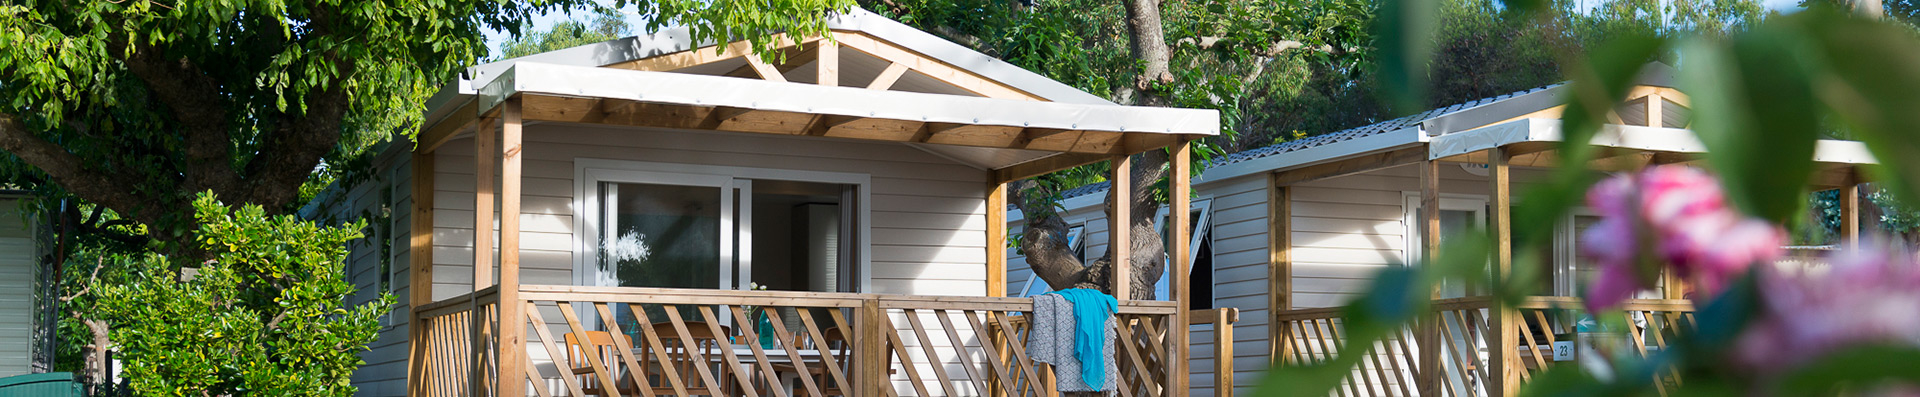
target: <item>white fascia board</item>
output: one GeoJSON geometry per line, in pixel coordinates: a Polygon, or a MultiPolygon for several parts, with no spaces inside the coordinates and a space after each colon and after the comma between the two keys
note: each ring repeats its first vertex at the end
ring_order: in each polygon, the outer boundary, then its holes
{"type": "MultiPolygon", "coordinates": [[[[1520,119],[1471,130],[1452,133],[1432,138],[1429,144],[1429,160],[1470,153],[1522,142],[1558,142],[1562,140],[1562,127],[1560,119],[1520,119]]],[[[1671,153],[1707,153],[1708,149],[1690,129],[1616,125],[1604,125],[1589,142],[1596,146],[1671,153]]],[[[1825,163],[1850,164],[1873,164],[1877,162],[1863,143],[1854,141],[1830,140],[1817,140],[1813,161],[1825,163]]]]}
{"type": "Polygon", "coordinates": [[[1850,164],[1878,164],[1877,160],[1863,142],[1842,140],[1823,140],[1816,141],[1814,157],[1815,162],[1850,164]]]}
{"type": "Polygon", "coordinates": [[[1192,181],[1195,188],[1212,182],[1229,180],[1241,176],[1278,171],[1312,165],[1354,156],[1388,151],[1422,143],[1427,138],[1418,127],[1408,127],[1371,136],[1238,162],[1208,169],[1192,181]]]}
{"type": "Polygon", "coordinates": [[[1432,160],[1485,150],[1520,142],[1559,141],[1558,120],[1519,119],[1469,130],[1450,133],[1430,138],[1428,159],[1432,160]]]}
{"type": "Polygon", "coordinates": [[[1220,128],[1218,110],[1096,105],[1011,100],[775,82],[742,78],[557,65],[524,62],[514,65],[480,91],[480,111],[484,113],[518,92],[568,96],[633,100],[641,102],[701,106],[722,106],[765,110],[931,122],[1058,129],[1177,134],[1217,135],[1220,128]]]}
{"type": "MultiPolygon", "coordinates": [[[[1562,140],[1561,121],[1554,119],[1520,119],[1470,130],[1451,133],[1431,138],[1429,156],[1430,160],[1466,154],[1523,142],[1558,142],[1562,140]]],[[[1650,151],[1681,153],[1704,153],[1707,149],[1690,130],[1639,126],[1605,125],[1591,138],[1590,143],[1597,146],[1650,151]]]]}

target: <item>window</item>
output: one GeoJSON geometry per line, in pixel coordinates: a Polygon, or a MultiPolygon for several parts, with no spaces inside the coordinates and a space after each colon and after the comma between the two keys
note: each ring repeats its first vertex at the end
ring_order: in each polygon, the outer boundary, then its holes
{"type": "MultiPolygon", "coordinates": [[[[857,292],[865,289],[865,211],[860,205],[869,179],[865,175],[577,159],[576,203],[583,211],[576,216],[575,282],[581,285],[713,289],[743,289],[755,283],[770,290],[833,292],[857,292]]],[[[631,321],[631,311],[616,308],[616,317],[631,321]]],[[[658,307],[647,306],[648,314],[654,314],[658,307]]],[[[699,316],[685,311],[682,316],[699,316]]]]}
{"type": "Polygon", "coordinates": [[[399,222],[398,214],[402,211],[396,191],[401,174],[399,169],[390,170],[389,182],[382,191],[382,202],[381,217],[386,227],[386,233],[376,237],[382,239],[381,262],[379,267],[381,290],[390,293],[396,293],[398,286],[394,281],[398,279],[397,274],[400,270],[395,264],[401,260],[399,247],[407,246],[408,241],[403,241],[400,230],[405,230],[399,222]]]}
{"type": "MultiPolygon", "coordinates": [[[[1439,199],[1441,231],[1443,241],[1448,236],[1469,232],[1474,229],[1485,225],[1486,199],[1482,197],[1456,196],[1444,196],[1439,199]]],[[[1420,194],[1411,192],[1405,195],[1404,216],[1406,228],[1405,252],[1408,263],[1425,263],[1425,231],[1421,224],[1425,214],[1420,194]]],[[[1461,282],[1451,280],[1440,284],[1442,298],[1467,297],[1467,287],[1461,282]]]]}
{"type": "MultiPolygon", "coordinates": [[[[1190,264],[1188,277],[1190,305],[1191,309],[1209,309],[1213,307],[1210,232],[1210,200],[1195,202],[1189,212],[1189,228],[1191,232],[1187,256],[1190,264]]],[[[1163,300],[1171,300],[1171,292],[1168,286],[1171,280],[1172,263],[1169,259],[1163,270],[1162,274],[1155,286],[1155,296],[1163,300]]],[[[1156,227],[1166,241],[1165,247],[1171,249],[1171,236],[1167,226],[1168,211],[1163,207],[1156,217],[1156,227]]]]}
{"type": "MultiPolygon", "coordinates": [[[[393,170],[386,179],[374,181],[379,188],[375,195],[377,200],[371,208],[365,208],[358,216],[366,221],[363,244],[373,251],[370,260],[373,262],[363,266],[369,266],[374,283],[368,299],[372,299],[383,293],[388,294],[396,293],[395,273],[397,270],[394,264],[398,259],[398,245],[406,242],[400,241],[395,210],[398,206],[394,192],[399,174],[398,170],[393,170]]],[[[393,326],[392,310],[388,310],[380,319],[382,326],[393,326]]],[[[349,280],[359,276],[355,273],[363,269],[351,269],[348,274],[349,280]]]]}
{"type": "MultiPolygon", "coordinates": [[[[1588,228],[1600,221],[1600,216],[1588,209],[1578,209],[1560,224],[1555,243],[1555,261],[1556,265],[1552,274],[1555,285],[1554,294],[1562,296],[1578,296],[1581,290],[1586,287],[1597,274],[1599,264],[1585,257],[1579,242],[1584,236],[1588,228]]],[[[1665,278],[1656,278],[1655,288],[1650,291],[1640,291],[1634,298],[1657,299],[1665,297],[1665,278]]]]}

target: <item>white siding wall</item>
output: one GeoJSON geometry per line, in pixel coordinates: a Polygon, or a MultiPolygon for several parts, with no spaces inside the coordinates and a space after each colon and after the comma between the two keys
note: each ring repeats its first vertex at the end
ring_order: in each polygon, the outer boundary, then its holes
{"type": "MultiPolygon", "coordinates": [[[[870,175],[871,292],[893,294],[981,296],[985,294],[985,208],[987,172],[900,144],[830,139],[555,124],[529,125],[525,132],[522,213],[522,284],[573,285],[574,159],[579,158],[863,174],[870,175]]],[[[434,244],[434,299],[445,299],[471,291],[474,190],[473,142],[469,137],[449,142],[435,151],[434,244]]],[[[921,319],[942,355],[943,367],[964,390],[974,389],[937,320],[924,312],[921,319]]],[[[404,380],[404,330],[399,331],[400,344],[372,356],[391,357],[397,365],[374,372],[404,380]]],[[[903,331],[902,338],[915,360],[925,360],[917,338],[903,331]]],[[[970,329],[956,329],[979,360],[979,342],[970,329]]],[[[400,395],[405,382],[396,382],[390,392],[363,390],[362,395],[400,395]]],[[[529,349],[535,361],[549,360],[543,349],[529,349]]],[[[893,376],[909,395],[904,370],[893,376]]],[[[895,312],[896,327],[907,330],[911,325],[895,312]]],[[[406,189],[399,190],[403,208],[410,205],[406,189]]],[[[932,378],[932,365],[918,368],[925,377],[932,378]]],[[[370,289],[377,278],[367,278],[363,286],[370,289]]],[[[549,364],[538,366],[545,372],[554,372],[549,364]]]]}
{"type": "MultiPolygon", "coordinates": [[[[1419,191],[1418,166],[1410,165],[1295,185],[1292,191],[1293,309],[1339,306],[1366,289],[1373,274],[1387,266],[1405,263],[1405,194],[1419,191]]],[[[1215,307],[1235,307],[1242,311],[1235,329],[1235,381],[1238,393],[1250,393],[1268,367],[1269,329],[1268,227],[1269,208],[1266,173],[1204,183],[1194,188],[1200,197],[1211,198],[1215,307]]],[[[1214,395],[1212,326],[1192,327],[1192,395],[1214,395]]],[[[1065,216],[1069,224],[1088,223],[1088,257],[1097,257],[1105,248],[1106,235],[1102,201],[1077,199],[1068,201],[1065,216]]],[[[1451,163],[1441,165],[1441,192],[1446,195],[1485,196],[1489,189],[1488,180],[1451,163]]],[[[1031,270],[1017,254],[1010,251],[1008,286],[1010,293],[1022,292],[1031,270]]],[[[1527,182],[1545,177],[1543,170],[1514,168],[1514,192],[1521,192],[1527,182]]],[[[1016,234],[1023,220],[1014,215],[1009,223],[1016,234]]]]}
{"type": "MultiPolygon", "coordinates": [[[[871,175],[872,293],[984,296],[985,254],[984,204],[987,173],[904,145],[814,138],[795,138],[760,135],[547,124],[526,127],[522,209],[522,284],[572,284],[574,158],[580,158],[864,174],[871,175]]],[[[472,140],[463,138],[451,142],[436,150],[435,240],[435,295],[438,300],[471,291],[473,182],[472,140]]]]}
{"type": "Polygon", "coordinates": [[[31,348],[33,325],[33,297],[36,266],[35,255],[36,249],[32,231],[28,227],[27,217],[21,212],[17,199],[0,199],[0,378],[28,373],[31,365],[31,348]]]}
{"type": "MultiPolygon", "coordinates": [[[[1195,189],[1203,197],[1213,197],[1212,229],[1215,307],[1234,307],[1242,311],[1234,329],[1234,362],[1236,394],[1247,394],[1267,368],[1267,297],[1269,293],[1267,239],[1267,175],[1262,174],[1208,183],[1195,189]]],[[[1194,328],[1192,376],[1191,381],[1195,395],[1214,395],[1214,346],[1211,326],[1194,328]]]]}
{"type": "MultiPolygon", "coordinates": [[[[1406,243],[1405,202],[1407,194],[1420,192],[1418,165],[1407,165],[1355,175],[1327,179],[1296,185],[1293,190],[1293,308],[1340,306],[1366,289],[1373,274],[1386,266],[1404,264],[1406,243]]],[[[1440,164],[1441,194],[1486,197],[1490,189],[1488,178],[1471,174],[1455,163],[1440,164]]],[[[1514,168],[1512,192],[1523,193],[1527,181],[1545,177],[1543,170],[1514,168]]]]}
{"type": "MultiPolygon", "coordinates": [[[[406,390],[409,302],[409,280],[405,267],[408,251],[411,199],[411,174],[407,151],[410,145],[399,143],[377,157],[372,167],[374,174],[359,184],[349,187],[335,185],[316,201],[319,206],[313,215],[321,221],[333,224],[343,224],[369,216],[376,216],[385,199],[394,199],[390,234],[377,236],[372,233],[347,245],[350,251],[345,270],[348,280],[357,290],[347,301],[355,306],[371,301],[379,296],[380,260],[378,239],[391,241],[394,258],[389,270],[396,273],[390,281],[397,305],[384,321],[378,339],[369,346],[370,350],[361,354],[365,364],[355,371],[352,381],[361,396],[403,396],[406,390]],[[392,197],[382,197],[381,189],[392,189],[392,197]]],[[[375,221],[369,218],[369,227],[375,221]]]]}

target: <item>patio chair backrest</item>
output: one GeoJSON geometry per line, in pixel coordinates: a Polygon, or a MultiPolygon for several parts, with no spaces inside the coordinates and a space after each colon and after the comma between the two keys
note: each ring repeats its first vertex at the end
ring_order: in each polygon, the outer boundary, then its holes
{"type": "MultiPolygon", "coordinates": [[[[650,324],[660,343],[659,347],[642,341],[641,345],[641,356],[652,360],[663,352],[668,361],[646,365],[643,370],[646,387],[652,388],[656,394],[674,392],[666,377],[668,373],[676,374],[691,392],[697,394],[706,387],[694,366],[708,366],[710,371],[721,369],[711,364],[718,349],[730,349],[732,344],[724,338],[732,334],[729,327],[719,326],[723,335],[715,335],[706,322],[683,322],[688,332],[684,339],[679,332],[679,328],[668,322],[650,324]]],[[[723,373],[713,373],[723,390],[732,390],[731,378],[723,373]]]]}

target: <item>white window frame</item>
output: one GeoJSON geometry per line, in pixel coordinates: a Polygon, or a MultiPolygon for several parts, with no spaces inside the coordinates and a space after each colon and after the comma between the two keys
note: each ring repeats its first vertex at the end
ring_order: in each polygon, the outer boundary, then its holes
{"type": "MultiPolygon", "coordinates": [[[[391,170],[388,210],[389,234],[385,238],[389,239],[388,264],[388,287],[386,292],[390,294],[396,292],[399,284],[400,276],[405,272],[400,265],[410,253],[403,254],[401,247],[411,248],[410,239],[400,239],[402,227],[411,225],[401,225],[399,214],[408,214],[410,221],[412,215],[410,210],[402,207],[403,200],[399,190],[401,186],[399,182],[404,174],[397,168],[391,170]]],[[[408,235],[411,238],[411,228],[407,227],[408,235]]]]}
{"type": "MultiPolygon", "coordinates": [[[[397,291],[402,270],[400,265],[406,256],[401,253],[401,247],[410,247],[410,241],[403,241],[399,238],[401,229],[398,214],[407,213],[411,216],[410,212],[402,209],[399,191],[401,171],[397,167],[390,170],[384,189],[387,193],[383,204],[386,208],[387,227],[385,235],[379,236],[387,246],[386,258],[376,259],[375,267],[378,271],[380,266],[379,260],[386,260],[385,275],[375,275],[376,284],[380,283],[383,276],[386,280],[382,293],[398,296],[397,291]]],[[[380,321],[384,328],[390,328],[398,325],[392,314],[398,309],[389,309],[383,315],[380,321]]]]}
{"type": "MultiPolygon", "coordinates": [[[[1196,260],[1202,241],[1210,238],[1211,210],[1211,196],[1194,200],[1189,211],[1199,210],[1194,229],[1190,231],[1189,242],[1187,255],[1191,265],[1196,260]]],[[[1171,291],[1170,286],[1171,263],[1169,257],[1163,269],[1162,276],[1155,286],[1156,296],[1162,300],[1170,300],[1171,291]]],[[[1167,206],[1162,206],[1156,214],[1155,223],[1156,230],[1166,230],[1166,223],[1170,211],[1167,206]]],[[[1189,266],[1189,281],[1194,268],[1189,266]]]]}
{"type": "Polygon", "coordinates": [[[1575,207],[1569,211],[1555,229],[1554,242],[1555,246],[1553,270],[1554,294],[1561,296],[1576,296],[1579,289],[1576,278],[1578,258],[1577,252],[1579,232],[1575,221],[1579,216],[1598,216],[1598,213],[1587,207],[1575,207]]]}
{"type": "Polygon", "coordinates": [[[735,282],[739,275],[751,275],[751,258],[743,253],[736,259],[734,247],[750,243],[749,233],[742,233],[737,242],[733,232],[751,224],[734,224],[732,190],[744,180],[748,188],[742,193],[751,194],[750,180],[762,179],[852,185],[856,186],[853,212],[858,224],[849,229],[856,234],[853,242],[854,260],[851,265],[856,271],[855,290],[861,292],[872,291],[871,238],[872,183],[870,174],[759,168],[586,158],[575,158],[574,163],[574,248],[573,281],[575,285],[592,285],[600,275],[583,269],[595,269],[598,260],[597,239],[601,223],[598,191],[600,182],[661,183],[659,178],[696,178],[723,189],[722,234],[722,263],[733,263],[721,269],[722,289],[738,289],[735,282]],[[742,270],[736,274],[735,265],[742,270]]]}
{"type": "MultiPolygon", "coordinates": [[[[1408,265],[1422,262],[1424,255],[1424,242],[1421,237],[1419,213],[1423,201],[1420,191],[1403,192],[1404,201],[1402,218],[1404,226],[1403,239],[1404,245],[1402,255],[1408,265]]],[[[1482,195],[1456,194],[1441,194],[1439,202],[1442,211],[1471,211],[1477,214],[1473,217],[1476,227],[1486,227],[1489,197],[1482,195]]]]}

